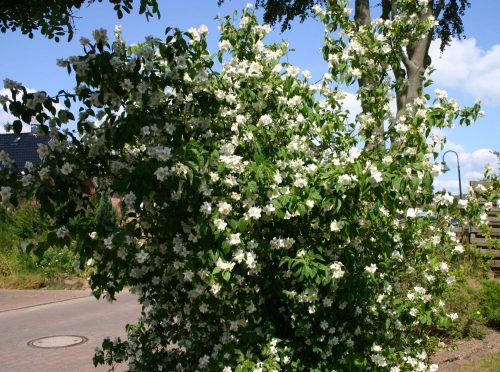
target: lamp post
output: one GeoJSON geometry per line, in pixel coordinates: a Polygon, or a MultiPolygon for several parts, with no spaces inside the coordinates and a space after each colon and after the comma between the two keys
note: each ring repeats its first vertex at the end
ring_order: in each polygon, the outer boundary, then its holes
{"type": "Polygon", "coordinates": [[[445,155],[450,152],[455,154],[457,159],[458,176],[459,186],[459,196],[461,200],[462,198],[462,193],[461,176],[459,158],[458,153],[452,150],[448,150],[443,154],[442,159],[443,170],[444,172],[448,172],[450,169],[444,160],[445,155]]]}

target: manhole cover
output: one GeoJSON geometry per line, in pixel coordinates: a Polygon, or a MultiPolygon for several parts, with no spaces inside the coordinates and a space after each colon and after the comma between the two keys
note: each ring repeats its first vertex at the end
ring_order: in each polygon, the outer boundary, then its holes
{"type": "Polygon", "coordinates": [[[85,343],[88,339],[84,336],[68,335],[58,335],[56,336],[49,336],[36,339],[32,340],[27,343],[30,347],[51,349],[54,348],[63,348],[67,347],[74,346],[85,343]]]}

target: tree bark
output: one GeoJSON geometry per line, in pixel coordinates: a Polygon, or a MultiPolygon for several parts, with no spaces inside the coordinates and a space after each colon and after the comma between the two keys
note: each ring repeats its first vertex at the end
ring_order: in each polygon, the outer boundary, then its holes
{"type": "MultiPolygon", "coordinates": [[[[403,58],[404,71],[397,66],[393,66],[394,71],[397,84],[400,88],[396,90],[396,101],[397,105],[396,116],[396,120],[407,114],[414,114],[414,109],[407,113],[407,106],[413,103],[419,95],[422,88],[423,80],[423,75],[428,64],[428,53],[433,34],[431,30],[427,35],[417,42],[406,47],[407,57],[403,58]]],[[[421,15],[421,19],[427,18],[433,15],[433,5],[434,1],[430,0],[428,5],[427,12],[421,15]]],[[[391,146],[399,146],[399,141],[394,136],[391,139],[391,146]]],[[[395,7],[395,0],[391,0],[392,4],[391,16],[394,17],[395,7]]]]}

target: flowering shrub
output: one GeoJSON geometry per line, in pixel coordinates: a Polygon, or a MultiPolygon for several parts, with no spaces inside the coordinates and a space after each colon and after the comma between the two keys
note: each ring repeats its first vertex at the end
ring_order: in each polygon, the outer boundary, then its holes
{"type": "MultiPolygon", "coordinates": [[[[21,177],[2,169],[2,203],[15,205],[25,194],[34,193],[54,227],[45,244],[67,244],[75,238],[81,260],[93,259],[95,270],[90,282],[96,296],[112,298],[127,282],[144,307],[138,323],[128,327],[128,340],[105,340],[93,361],[103,364],[128,360],[131,370],[212,370],[233,371],[296,370],[435,370],[428,362],[428,329],[448,326],[455,316],[446,313],[441,295],[453,278],[451,261],[464,250],[450,225],[451,218],[478,222],[480,210],[476,197],[487,193],[486,187],[469,191],[466,201],[432,192],[433,177],[442,170],[434,161],[443,140],[430,131],[460,122],[469,123],[480,114],[479,104],[464,109],[440,90],[435,101],[422,94],[407,107],[407,113],[395,121],[389,105],[392,92],[401,88],[386,68],[404,54],[402,47],[435,26],[433,20],[416,17],[424,6],[405,1],[401,18],[386,22],[379,20],[358,31],[340,1],[317,11],[327,29],[324,51],[329,71],[314,84],[309,73],[281,61],[288,49],[287,43],[264,44],[269,27],[259,25],[251,9],[245,9],[237,25],[228,17],[222,20],[219,50],[214,56],[207,51],[205,26],[184,32],[168,29],[165,41],[149,37],[143,44],[127,47],[117,29],[111,45],[104,30],[94,32],[94,41],[82,40],[85,55],[57,61],[59,65],[76,74],[76,92],[50,97],[43,93],[29,93],[18,83],[6,81],[13,97],[3,99],[5,108],[27,123],[35,116],[42,130],[53,136],[48,146],[40,145],[41,165],[28,167],[21,177]],[[99,194],[121,196],[121,221],[104,229],[85,217],[92,204],[87,183],[92,178],[99,194]],[[364,111],[351,123],[342,104],[342,84],[353,84],[359,77],[371,82],[358,93],[364,111]],[[389,122],[385,137],[375,146],[374,127],[389,122]],[[77,123],[78,136],[63,127],[73,119],[77,123]],[[77,120],[70,111],[72,100],[80,103],[77,120]],[[416,207],[428,213],[417,218],[416,207]],[[217,71],[215,57],[223,66],[217,71]],[[66,108],[55,109],[58,101],[66,108]]],[[[11,124],[19,130],[21,120],[11,124]]]]}

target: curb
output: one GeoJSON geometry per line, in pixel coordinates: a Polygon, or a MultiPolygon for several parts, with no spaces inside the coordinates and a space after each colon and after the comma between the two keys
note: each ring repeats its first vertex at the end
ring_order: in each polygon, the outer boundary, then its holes
{"type": "Polygon", "coordinates": [[[32,305],[23,306],[10,309],[2,310],[0,310],[0,314],[13,311],[32,308],[45,305],[49,305],[51,304],[65,302],[83,298],[92,297],[92,292],[87,295],[81,296],[64,299],[60,300],[56,300],[52,301],[39,303],[32,305]]]}

